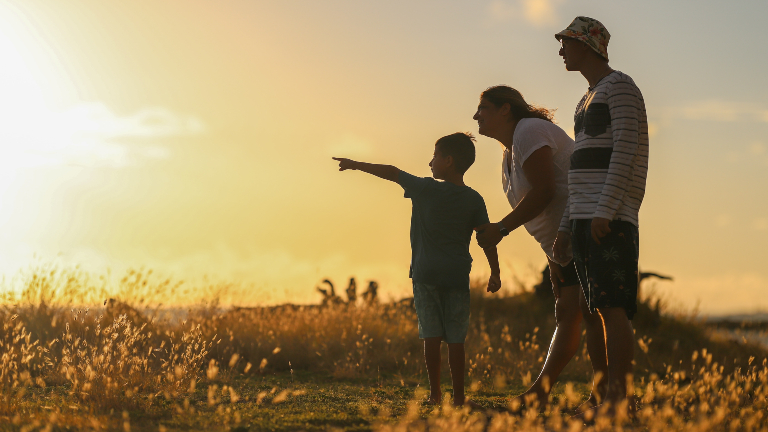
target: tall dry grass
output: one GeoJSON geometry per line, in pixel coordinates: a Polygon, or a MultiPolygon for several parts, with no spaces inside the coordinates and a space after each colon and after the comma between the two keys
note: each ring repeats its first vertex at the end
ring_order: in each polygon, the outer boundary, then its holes
{"type": "MultiPolygon", "coordinates": [[[[365,305],[301,306],[289,305],[261,308],[220,308],[221,286],[195,287],[157,277],[148,271],[132,271],[113,285],[108,277],[95,277],[81,270],[49,267],[31,273],[17,292],[7,292],[0,313],[0,416],[18,424],[45,424],[45,410],[28,409],[41,388],[53,386],[62,391],[58,399],[83,407],[82,418],[71,419],[70,424],[98,424],[107,413],[156,410],[169,405],[189,410],[189,399],[199,385],[207,387],[209,406],[219,406],[223,393],[230,402],[239,399],[230,383],[242,375],[304,370],[344,378],[392,376],[413,380],[425,376],[414,308],[407,302],[365,305]],[[160,303],[189,292],[208,293],[207,303],[170,316],[160,303]]],[[[644,301],[634,322],[637,331],[636,392],[642,403],[636,422],[651,430],[702,430],[714,427],[736,430],[760,430],[768,396],[766,351],[754,344],[713,339],[697,317],[664,314],[663,303],[644,301]]],[[[471,325],[466,345],[468,375],[472,390],[495,389],[501,392],[509,383],[527,385],[540,370],[554,326],[553,302],[527,291],[505,297],[483,295],[481,289],[472,289],[471,325]]],[[[543,430],[577,429],[576,423],[565,421],[564,413],[582,398],[569,386],[545,417],[529,411],[521,416],[501,414],[492,417],[468,415],[446,409],[426,422],[409,414],[398,424],[383,427],[406,431],[432,424],[464,430],[496,429],[543,430]]],[[[567,367],[561,379],[585,382],[591,371],[585,349],[567,367]]],[[[610,428],[602,419],[594,428],[610,428]]]]}

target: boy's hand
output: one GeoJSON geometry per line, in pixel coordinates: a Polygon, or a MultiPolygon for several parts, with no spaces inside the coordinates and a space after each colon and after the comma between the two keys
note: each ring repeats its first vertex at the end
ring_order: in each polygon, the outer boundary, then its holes
{"type": "Polygon", "coordinates": [[[498,224],[494,223],[489,223],[482,225],[475,228],[476,234],[476,238],[479,246],[484,249],[490,247],[494,247],[500,242],[503,237],[500,232],[498,224]]]}
{"type": "Polygon", "coordinates": [[[501,286],[500,274],[498,273],[492,273],[489,279],[488,285],[487,288],[487,292],[491,293],[495,293],[500,290],[501,286]]]}
{"type": "Polygon", "coordinates": [[[556,238],[555,242],[553,246],[553,252],[554,256],[558,261],[563,262],[567,261],[567,257],[571,242],[571,234],[563,231],[559,231],[556,238]]]}
{"type": "Polygon", "coordinates": [[[611,221],[604,218],[596,217],[592,219],[591,228],[591,235],[593,240],[599,245],[600,243],[600,238],[604,237],[611,232],[609,225],[611,221]]]}
{"type": "Polygon", "coordinates": [[[350,169],[354,170],[357,163],[356,161],[350,159],[342,158],[332,157],[333,160],[339,161],[339,171],[342,171],[350,169]]]}

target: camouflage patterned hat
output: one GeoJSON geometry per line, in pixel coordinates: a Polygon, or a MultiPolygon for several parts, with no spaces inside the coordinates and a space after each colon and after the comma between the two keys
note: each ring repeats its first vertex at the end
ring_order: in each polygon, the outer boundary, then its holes
{"type": "Polygon", "coordinates": [[[582,16],[578,16],[573,21],[566,29],[556,34],[555,37],[558,41],[564,37],[576,39],[585,43],[602,57],[608,60],[607,46],[610,38],[610,35],[606,28],[598,21],[592,18],[582,16]]]}

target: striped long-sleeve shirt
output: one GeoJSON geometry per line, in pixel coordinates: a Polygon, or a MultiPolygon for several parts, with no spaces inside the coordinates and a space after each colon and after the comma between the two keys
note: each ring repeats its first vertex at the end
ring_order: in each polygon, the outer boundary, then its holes
{"type": "Polygon", "coordinates": [[[559,230],[569,232],[571,219],[590,219],[597,217],[613,220],[625,220],[639,227],[638,212],[644,196],[648,164],[648,128],[644,100],[639,89],[628,75],[618,71],[613,71],[587,92],[577,106],[575,116],[575,144],[568,176],[569,197],[559,230]]]}

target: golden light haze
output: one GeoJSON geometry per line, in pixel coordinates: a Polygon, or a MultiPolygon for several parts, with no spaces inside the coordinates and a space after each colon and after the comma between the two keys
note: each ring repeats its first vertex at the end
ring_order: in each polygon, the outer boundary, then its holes
{"type": "MultiPolygon", "coordinates": [[[[662,2],[519,0],[472,2],[264,2],[25,0],[0,4],[0,140],[0,267],[8,275],[37,261],[56,260],[100,273],[144,266],[182,280],[206,276],[253,286],[243,303],[316,302],[313,287],[327,276],[341,285],[351,276],[380,281],[382,296],[401,297],[410,291],[408,230],[410,206],[398,186],[355,172],[338,173],[331,155],[389,164],[426,177],[434,140],[454,131],[478,131],[472,118],[481,90],[501,82],[518,88],[530,102],[558,109],[557,120],[566,131],[573,131],[572,112],[588,85],[580,74],[565,72],[554,35],[579,14],[599,18],[611,32],[611,66],[631,75],[644,93],[652,129],[648,188],[641,212],[641,268],[673,275],[676,281],[657,285],[658,292],[689,308],[698,304],[707,313],[768,309],[764,244],[768,238],[768,95],[763,76],[768,65],[760,17],[768,16],[768,5],[754,1],[735,8],[712,1],[700,6],[662,2]],[[701,23],[714,23],[727,34],[702,30],[701,23]]],[[[478,138],[478,156],[465,181],[484,196],[493,221],[510,211],[500,185],[500,146],[493,140],[478,138]]],[[[513,272],[526,280],[545,265],[544,254],[522,229],[500,244],[503,278],[511,287],[513,272]]],[[[488,272],[480,250],[473,245],[476,275],[488,272]]]]}

